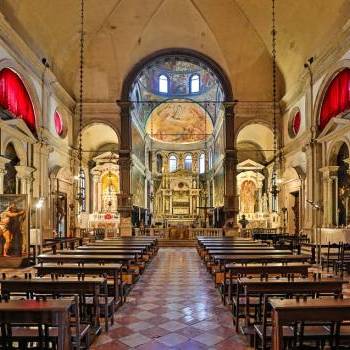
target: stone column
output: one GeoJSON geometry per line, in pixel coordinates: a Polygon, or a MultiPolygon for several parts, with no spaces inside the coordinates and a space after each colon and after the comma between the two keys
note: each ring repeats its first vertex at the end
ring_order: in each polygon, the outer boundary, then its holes
{"type": "Polygon", "coordinates": [[[34,170],[34,168],[26,166],[15,166],[15,167],[17,174],[17,179],[20,180],[21,186],[21,194],[25,194],[30,195],[30,187],[32,175],[32,173],[34,170]]]}
{"type": "Polygon", "coordinates": [[[234,228],[238,228],[237,223],[238,206],[237,189],[237,153],[235,147],[235,137],[234,114],[234,107],[231,103],[226,105],[225,106],[225,118],[224,122],[225,140],[225,151],[224,166],[225,180],[224,205],[225,217],[225,221],[232,221],[234,228]]]}
{"type": "Polygon", "coordinates": [[[130,102],[117,102],[120,108],[121,130],[120,147],[118,163],[120,174],[120,192],[118,195],[118,210],[120,214],[120,232],[121,236],[132,236],[132,230],[131,216],[132,208],[131,181],[131,154],[132,138],[131,127],[130,102]]]}
{"type": "Polygon", "coordinates": [[[333,184],[337,181],[337,176],[338,166],[330,166],[324,167],[319,169],[323,176],[323,225],[326,227],[331,227],[337,224],[337,215],[335,215],[336,221],[335,219],[335,223],[333,219],[335,214],[337,214],[337,201],[338,200],[334,201],[334,194],[337,193],[333,188],[333,184]]]}
{"type": "Polygon", "coordinates": [[[4,177],[6,173],[6,164],[11,161],[10,160],[4,157],[0,156],[0,194],[3,194],[4,190],[4,177]]]}

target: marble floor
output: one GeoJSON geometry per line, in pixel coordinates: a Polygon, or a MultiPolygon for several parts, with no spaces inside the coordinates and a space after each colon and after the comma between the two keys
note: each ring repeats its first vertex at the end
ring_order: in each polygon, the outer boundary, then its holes
{"type": "Polygon", "coordinates": [[[247,345],[245,338],[236,334],[233,328],[232,317],[229,309],[223,306],[211,279],[194,248],[161,248],[156,257],[131,292],[126,303],[117,312],[115,318],[116,323],[109,331],[98,337],[92,347],[93,350],[139,349],[144,350],[177,349],[181,350],[212,349],[250,349],[247,345]]]}

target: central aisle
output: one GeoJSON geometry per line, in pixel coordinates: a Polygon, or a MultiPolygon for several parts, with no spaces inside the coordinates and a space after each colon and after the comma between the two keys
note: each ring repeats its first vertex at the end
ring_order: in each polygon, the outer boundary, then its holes
{"type": "Polygon", "coordinates": [[[93,349],[109,350],[137,348],[150,350],[169,349],[193,350],[198,349],[248,349],[244,338],[235,334],[229,309],[224,307],[221,302],[212,280],[200,260],[194,248],[160,248],[158,254],[128,297],[128,301],[116,314],[116,325],[106,334],[102,334],[98,339],[93,349]]]}

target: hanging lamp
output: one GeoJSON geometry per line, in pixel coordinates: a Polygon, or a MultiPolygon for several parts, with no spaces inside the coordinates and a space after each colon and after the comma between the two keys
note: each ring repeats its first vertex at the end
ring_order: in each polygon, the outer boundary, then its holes
{"type": "Polygon", "coordinates": [[[276,52],[276,38],[277,34],[276,27],[275,1],[276,0],[272,0],[272,29],[271,33],[272,39],[272,83],[273,105],[273,143],[274,141],[273,150],[273,165],[271,187],[272,200],[273,202],[272,209],[275,213],[277,207],[276,203],[279,192],[278,186],[277,173],[279,166],[279,160],[277,154],[278,141],[277,132],[277,115],[276,111],[277,107],[277,75],[276,52]]]}
{"type": "Polygon", "coordinates": [[[83,82],[84,72],[84,0],[81,0],[80,15],[80,56],[79,79],[79,123],[78,146],[78,158],[79,162],[78,187],[78,192],[76,198],[79,204],[79,212],[82,208],[85,195],[82,186],[84,173],[83,175],[82,156],[82,139],[83,117],[83,95],[84,97],[83,90],[84,86],[83,82]]]}

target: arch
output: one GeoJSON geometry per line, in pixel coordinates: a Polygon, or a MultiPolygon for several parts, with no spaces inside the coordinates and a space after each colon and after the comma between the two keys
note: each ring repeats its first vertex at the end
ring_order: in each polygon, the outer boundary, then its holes
{"type": "Polygon", "coordinates": [[[312,123],[312,127],[316,129],[316,135],[318,135],[322,130],[318,127],[318,123],[320,115],[323,102],[329,86],[333,80],[338,74],[338,73],[347,68],[350,68],[350,59],[345,59],[340,61],[329,67],[328,71],[325,75],[319,87],[317,95],[315,99],[314,108],[313,118],[312,123]]]}
{"type": "Polygon", "coordinates": [[[237,148],[239,144],[246,143],[255,144],[259,146],[260,150],[264,156],[266,160],[267,160],[273,156],[274,141],[274,137],[272,129],[266,122],[262,124],[262,122],[254,120],[243,124],[245,125],[239,129],[236,135],[235,143],[237,148]],[[256,137],[257,133],[259,136],[259,138],[256,137]]]}
{"type": "Polygon", "coordinates": [[[36,89],[35,89],[33,81],[29,78],[32,73],[28,71],[15,61],[11,59],[6,58],[0,60],[0,72],[6,68],[13,70],[17,74],[21,80],[30,98],[34,112],[35,118],[35,129],[37,130],[43,123],[43,117],[41,113],[41,105],[36,89]]]}
{"type": "MultiPolygon", "coordinates": [[[[82,132],[82,145],[83,151],[92,152],[96,152],[102,147],[107,144],[114,144],[119,145],[119,137],[117,133],[114,128],[109,125],[109,123],[101,122],[91,122],[84,125],[82,132]]],[[[91,153],[89,156],[90,157],[94,155],[91,153]]],[[[75,143],[78,143],[78,137],[75,143]]]]}
{"type": "Polygon", "coordinates": [[[27,157],[27,153],[23,145],[19,140],[15,139],[9,137],[9,138],[4,141],[2,149],[5,150],[7,150],[6,149],[10,143],[12,144],[20,161],[20,165],[26,165],[27,157]]]}
{"type": "Polygon", "coordinates": [[[339,152],[341,148],[344,144],[347,146],[348,150],[350,150],[350,142],[344,137],[340,139],[339,139],[336,141],[335,141],[330,145],[327,157],[327,165],[332,166],[336,166],[337,164],[337,159],[339,152]]]}
{"type": "Polygon", "coordinates": [[[16,167],[19,163],[19,159],[15,148],[12,142],[9,142],[6,147],[4,153],[5,157],[9,159],[10,161],[4,165],[6,170],[3,181],[4,185],[4,194],[16,194],[17,192],[17,183],[16,178],[17,174],[16,167]]]}
{"type": "Polygon", "coordinates": [[[157,59],[163,56],[170,55],[186,55],[202,61],[208,65],[208,66],[219,79],[221,83],[224,90],[225,96],[226,101],[233,101],[233,91],[231,83],[227,75],[223,69],[213,60],[208,56],[204,54],[191,49],[181,48],[170,48],[157,51],[145,57],[136,64],[132,68],[126,76],[123,82],[121,97],[121,101],[127,101],[129,97],[129,93],[131,89],[132,85],[134,81],[137,77],[142,68],[152,61],[157,59]]]}

